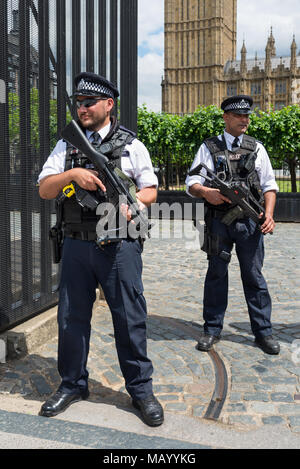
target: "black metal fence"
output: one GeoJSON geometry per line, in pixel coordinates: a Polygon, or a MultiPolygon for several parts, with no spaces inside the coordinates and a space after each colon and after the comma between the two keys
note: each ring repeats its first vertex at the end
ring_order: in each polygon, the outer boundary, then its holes
{"type": "Polygon", "coordinates": [[[119,85],[121,96],[119,111],[121,123],[136,131],[137,113],[137,0],[0,0],[0,223],[0,332],[48,308],[57,302],[58,267],[51,262],[48,231],[55,218],[52,202],[39,199],[36,180],[44,163],[72,112],[70,98],[74,76],[81,71],[92,71],[102,74],[119,85]]]}

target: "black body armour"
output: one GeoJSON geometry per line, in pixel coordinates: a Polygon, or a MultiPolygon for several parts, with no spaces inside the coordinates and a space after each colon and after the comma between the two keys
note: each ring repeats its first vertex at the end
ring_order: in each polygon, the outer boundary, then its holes
{"type": "MultiPolygon", "coordinates": [[[[96,239],[96,226],[100,217],[97,215],[95,210],[79,205],[75,196],[67,199],[63,202],[62,213],[62,224],[65,236],[69,236],[88,240],[92,240],[96,239]]],[[[121,171],[121,159],[125,154],[124,149],[127,144],[131,144],[136,137],[134,133],[127,129],[118,125],[117,121],[113,118],[111,128],[109,133],[101,143],[93,144],[95,148],[101,150],[109,160],[112,169],[119,168],[121,171]]],[[[69,170],[75,167],[79,167],[87,169],[95,169],[93,164],[85,155],[81,153],[74,147],[67,143],[67,149],[65,167],[65,171],[69,170]]],[[[100,189],[90,192],[101,204],[108,201],[100,189]]],[[[105,186],[106,184],[105,175],[99,172],[99,177],[105,186]]]]}
{"type": "MultiPolygon", "coordinates": [[[[255,138],[244,134],[240,147],[231,151],[227,149],[227,147],[224,134],[221,141],[218,137],[213,137],[208,139],[204,142],[210,152],[213,159],[215,171],[216,175],[225,182],[228,183],[236,181],[250,189],[250,191],[256,200],[261,204],[263,203],[263,196],[257,172],[255,168],[255,161],[257,156],[256,149],[257,143],[255,138]]],[[[225,212],[233,208],[234,204],[225,203],[217,206],[206,203],[207,206],[212,208],[217,211],[225,212]]]]}

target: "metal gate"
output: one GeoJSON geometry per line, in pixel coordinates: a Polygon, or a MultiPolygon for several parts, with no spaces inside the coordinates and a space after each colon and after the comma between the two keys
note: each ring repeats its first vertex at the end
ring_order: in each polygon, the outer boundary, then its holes
{"type": "Polygon", "coordinates": [[[49,228],[55,221],[53,203],[39,199],[36,180],[46,159],[59,137],[61,131],[73,114],[70,98],[74,76],[81,71],[91,71],[104,75],[119,86],[121,97],[118,112],[121,123],[136,131],[137,119],[137,0],[0,0],[0,227],[0,331],[7,329],[52,306],[57,302],[58,267],[52,264],[48,236],[49,228]]]}

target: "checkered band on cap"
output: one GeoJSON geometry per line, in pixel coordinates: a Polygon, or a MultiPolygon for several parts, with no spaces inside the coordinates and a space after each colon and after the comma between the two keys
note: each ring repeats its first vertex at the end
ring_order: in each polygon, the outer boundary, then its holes
{"type": "Polygon", "coordinates": [[[102,94],[112,98],[114,98],[114,94],[112,90],[105,86],[105,85],[93,82],[93,81],[82,78],[78,84],[77,89],[78,92],[82,92],[86,91],[87,92],[93,92],[96,94],[102,94]]]}
{"type": "Polygon", "coordinates": [[[242,100],[237,102],[233,102],[227,105],[224,109],[224,111],[228,111],[233,110],[231,111],[238,110],[250,110],[250,103],[243,99],[242,100]]]}

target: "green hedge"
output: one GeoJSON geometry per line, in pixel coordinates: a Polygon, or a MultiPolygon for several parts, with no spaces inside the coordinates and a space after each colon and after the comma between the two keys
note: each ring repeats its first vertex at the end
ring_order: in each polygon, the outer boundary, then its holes
{"type": "MultiPolygon", "coordinates": [[[[194,155],[205,138],[222,133],[224,128],[223,113],[220,109],[214,106],[200,107],[192,114],[188,114],[181,116],[162,113],[157,113],[147,110],[146,105],[138,109],[138,137],[146,146],[152,155],[154,164],[160,166],[165,160],[166,153],[170,154],[172,164],[185,166],[191,164],[194,155]]],[[[252,114],[248,134],[253,136],[264,144],[270,157],[274,169],[281,169],[284,164],[288,166],[291,178],[291,186],[292,192],[297,192],[296,175],[296,170],[300,162],[300,109],[298,105],[292,105],[277,111],[272,110],[268,112],[258,111],[252,114]]]]}

